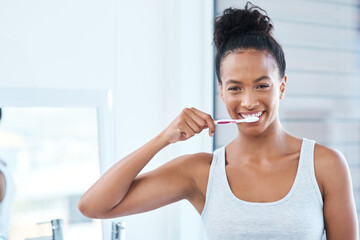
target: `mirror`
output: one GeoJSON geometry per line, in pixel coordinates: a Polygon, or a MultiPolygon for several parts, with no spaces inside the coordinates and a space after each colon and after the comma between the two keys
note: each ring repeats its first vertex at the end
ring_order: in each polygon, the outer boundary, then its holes
{"type": "Polygon", "coordinates": [[[100,239],[110,234],[109,222],[85,218],[77,209],[77,204],[81,196],[111,163],[111,118],[110,114],[111,104],[109,93],[104,91],[76,91],[38,90],[22,92],[17,89],[11,89],[12,94],[0,94],[0,102],[2,102],[2,118],[0,122],[0,159],[7,163],[7,168],[11,173],[15,187],[10,191],[15,192],[8,233],[9,239],[17,240],[37,237],[52,236],[51,225],[38,223],[49,221],[53,219],[64,219],[63,231],[64,239],[100,239]]]}
{"type": "Polygon", "coordinates": [[[2,108],[2,120],[0,124],[0,158],[6,162],[14,180],[16,192],[11,219],[9,233],[9,238],[16,240],[30,237],[51,236],[51,226],[37,226],[36,223],[43,222],[53,219],[60,218],[64,220],[64,238],[69,239],[101,239],[101,222],[97,220],[92,220],[84,217],[77,209],[77,204],[82,194],[89,186],[89,181],[94,183],[99,176],[98,138],[96,109],[92,108],[2,108]]]}

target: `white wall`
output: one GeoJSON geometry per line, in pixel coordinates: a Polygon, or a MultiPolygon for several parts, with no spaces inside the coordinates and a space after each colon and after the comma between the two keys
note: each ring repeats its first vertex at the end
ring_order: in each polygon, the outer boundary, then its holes
{"type": "MultiPolygon", "coordinates": [[[[116,86],[117,96],[116,100],[118,112],[117,116],[118,158],[122,157],[152,138],[167,126],[180,112],[185,107],[197,107],[206,112],[212,113],[212,47],[211,43],[212,17],[212,4],[208,1],[172,1],[156,0],[158,1],[128,2],[126,9],[118,5],[119,13],[116,26],[121,30],[117,36],[117,41],[121,42],[117,49],[119,58],[117,72],[118,79],[116,86]],[[134,11],[137,17],[134,19],[134,11]]],[[[187,202],[181,202],[154,211],[125,218],[129,239],[203,239],[201,222],[198,213],[187,202]]],[[[212,151],[212,140],[204,134],[196,138],[171,146],[159,153],[145,169],[145,171],[152,169],[181,154],[199,151],[212,151]]]]}
{"type": "Polygon", "coordinates": [[[59,88],[78,89],[106,89],[113,88],[115,75],[114,54],[114,20],[113,1],[25,1],[21,0],[11,1],[0,0],[0,86],[19,87],[59,88]]]}
{"type": "MultiPolygon", "coordinates": [[[[93,1],[48,1],[0,0],[0,87],[60,89],[100,89],[113,91],[116,128],[116,159],[119,159],[139,147],[166,127],[182,108],[194,106],[208,113],[212,113],[212,54],[211,37],[213,6],[212,1],[203,0],[194,2],[189,0],[175,1],[160,0],[150,1],[93,1]]],[[[189,204],[181,202],[155,211],[124,218],[127,222],[127,239],[203,239],[199,216],[189,204]]],[[[187,142],[171,146],[163,151],[147,166],[146,170],[151,169],[180,154],[202,151],[211,151],[213,141],[203,134],[187,142]]]]}

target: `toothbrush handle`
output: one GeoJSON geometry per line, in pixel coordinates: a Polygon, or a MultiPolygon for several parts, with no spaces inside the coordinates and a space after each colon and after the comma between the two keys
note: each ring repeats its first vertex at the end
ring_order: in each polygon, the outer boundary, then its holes
{"type": "Polygon", "coordinates": [[[218,120],[213,123],[218,124],[222,124],[235,123],[235,121],[231,120],[218,120]]]}

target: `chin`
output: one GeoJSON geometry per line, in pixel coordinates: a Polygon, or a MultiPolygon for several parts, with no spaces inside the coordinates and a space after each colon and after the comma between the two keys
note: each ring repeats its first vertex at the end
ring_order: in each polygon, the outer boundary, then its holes
{"type": "Polygon", "coordinates": [[[251,129],[247,128],[248,129],[239,128],[240,134],[250,137],[260,137],[265,134],[265,130],[264,129],[254,128],[251,129]]]}
{"type": "Polygon", "coordinates": [[[239,133],[251,137],[263,137],[269,135],[270,132],[272,132],[271,129],[275,129],[271,126],[273,126],[273,124],[267,125],[264,124],[264,121],[261,121],[263,122],[257,124],[244,126],[239,126],[239,133]]]}

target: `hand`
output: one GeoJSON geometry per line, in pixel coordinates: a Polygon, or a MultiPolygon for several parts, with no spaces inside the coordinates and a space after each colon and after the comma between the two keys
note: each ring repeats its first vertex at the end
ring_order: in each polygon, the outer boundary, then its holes
{"type": "Polygon", "coordinates": [[[169,126],[161,133],[165,140],[169,143],[174,143],[178,141],[183,141],[188,139],[199,133],[204,129],[209,128],[209,136],[213,136],[215,129],[214,119],[208,114],[200,111],[194,108],[185,108],[176,119],[171,122],[169,126]]]}

